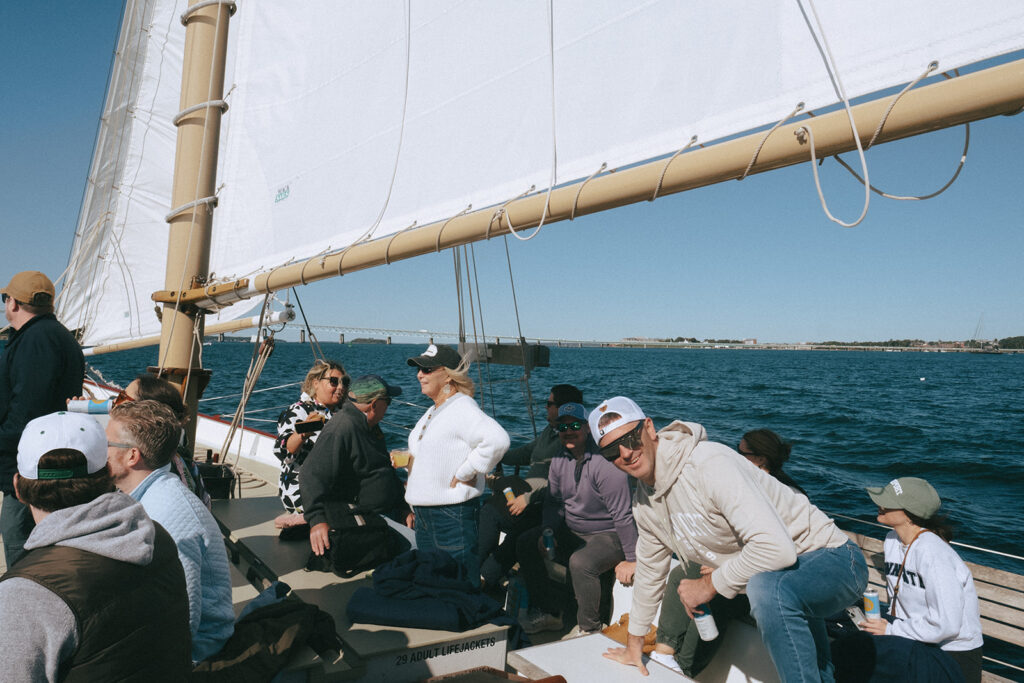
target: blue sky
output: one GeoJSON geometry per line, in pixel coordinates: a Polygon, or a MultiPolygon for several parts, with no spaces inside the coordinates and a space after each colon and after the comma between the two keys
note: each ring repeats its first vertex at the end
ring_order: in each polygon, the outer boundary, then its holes
{"type": "MultiPolygon", "coordinates": [[[[530,243],[509,242],[523,333],[529,337],[615,340],[624,336],[722,338],[755,337],[762,341],[883,340],[891,338],[970,339],[980,319],[984,339],[1024,335],[1024,268],[1023,116],[994,118],[973,124],[967,166],[956,184],[940,197],[926,202],[896,202],[873,196],[867,220],[854,229],[843,229],[824,218],[808,164],[547,227],[530,243]]],[[[40,269],[54,276],[65,268],[79,209],[121,11],[121,1],[70,2],[0,3],[0,52],[3,68],[0,104],[0,189],[4,245],[0,252],[0,281],[23,269],[40,269]]],[[[453,330],[457,319],[450,251],[304,287],[299,294],[313,324],[379,328],[453,330]]],[[[943,185],[955,169],[963,142],[962,127],[872,149],[868,154],[872,183],[896,194],[926,194],[943,185]]],[[[497,239],[474,247],[487,333],[510,335],[516,328],[504,243],[497,239]]],[[[832,213],[849,220],[859,214],[864,191],[831,160],[821,170],[832,213]]]]}

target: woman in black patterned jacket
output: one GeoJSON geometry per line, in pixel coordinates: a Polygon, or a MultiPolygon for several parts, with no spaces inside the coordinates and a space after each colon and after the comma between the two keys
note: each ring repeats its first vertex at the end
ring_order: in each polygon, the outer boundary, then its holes
{"type": "Polygon", "coordinates": [[[303,381],[299,400],[283,411],[278,420],[278,435],[274,444],[274,452],[282,466],[279,487],[279,494],[287,512],[276,519],[276,525],[280,528],[304,524],[303,513],[299,492],[299,471],[303,462],[311,450],[322,428],[333,412],[340,407],[346,396],[350,380],[342,365],[334,361],[317,360],[303,381]],[[322,422],[316,422],[320,417],[324,418],[322,422]]]}

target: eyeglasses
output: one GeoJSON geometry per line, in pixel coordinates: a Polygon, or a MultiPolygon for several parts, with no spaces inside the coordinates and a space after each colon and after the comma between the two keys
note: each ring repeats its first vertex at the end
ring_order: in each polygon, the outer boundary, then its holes
{"type": "Polygon", "coordinates": [[[419,366],[419,371],[425,374],[430,374],[436,370],[437,370],[439,366],[429,367],[423,366],[419,366]]]}
{"type": "Polygon", "coordinates": [[[347,384],[344,379],[336,376],[326,376],[321,378],[322,380],[326,381],[333,387],[337,387],[340,383],[347,384]]]}
{"type": "Polygon", "coordinates": [[[559,432],[564,432],[568,430],[578,431],[583,427],[583,422],[579,420],[567,423],[559,423],[555,425],[555,429],[559,432]]]}
{"type": "Polygon", "coordinates": [[[642,443],[642,438],[641,431],[646,421],[641,420],[634,429],[608,444],[600,448],[601,455],[609,461],[615,461],[620,455],[619,446],[625,447],[628,450],[635,450],[641,447],[642,443]]]}
{"type": "Polygon", "coordinates": [[[757,457],[757,454],[749,450],[743,450],[738,444],[736,448],[738,453],[744,456],[749,457],[757,457]]]}
{"type": "Polygon", "coordinates": [[[7,293],[4,293],[0,294],[0,300],[2,300],[2,303],[6,303],[7,299],[8,301],[9,296],[7,293]]]}
{"type": "Polygon", "coordinates": [[[118,406],[123,404],[129,402],[137,400],[125,392],[127,390],[121,389],[118,394],[114,397],[113,402],[113,406],[118,406]]]}
{"type": "Polygon", "coordinates": [[[108,448],[116,448],[127,449],[138,448],[134,444],[115,442],[108,441],[107,444],[108,448]]]}

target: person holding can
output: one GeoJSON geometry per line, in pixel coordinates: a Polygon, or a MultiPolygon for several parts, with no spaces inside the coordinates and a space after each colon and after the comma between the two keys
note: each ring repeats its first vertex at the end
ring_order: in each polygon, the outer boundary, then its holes
{"type": "MultiPolygon", "coordinates": [[[[872,674],[890,670],[901,680],[941,680],[942,652],[954,661],[967,683],[976,683],[981,680],[982,638],[978,599],[971,572],[950,545],[952,529],[946,518],[938,514],[942,502],[935,489],[923,478],[900,477],[883,486],[866,488],[869,497],[879,507],[878,522],[892,527],[884,542],[886,590],[890,602],[886,618],[867,618],[859,627],[866,633],[876,637],[868,642],[855,638],[834,645],[837,660],[852,662],[845,668],[854,674],[846,680],[860,680],[864,662],[871,661],[874,666],[872,674]],[[932,647],[917,647],[921,642],[932,647]]],[[[957,679],[955,670],[949,680],[957,679]]]]}

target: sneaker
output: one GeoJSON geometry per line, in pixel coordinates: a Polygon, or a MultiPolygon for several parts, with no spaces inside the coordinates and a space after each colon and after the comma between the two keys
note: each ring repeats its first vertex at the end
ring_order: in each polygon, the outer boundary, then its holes
{"type": "Polygon", "coordinates": [[[651,652],[649,656],[651,660],[659,663],[677,673],[681,674],[683,673],[673,654],[658,652],[651,652]]]}
{"type": "Polygon", "coordinates": [[[601,633],[604,627],[603,625],[596,629],[589,631],[581,629],[577,623],[566,635],[561,638],[561,640],[568,640],[580,637],[597,634],[601,633]]]}
{"type": "Polygon", "coordinates": [[[544,631],[560,630],[563,626],[563,622],[561,617],[546,613],[536,608],[532,608],[527,613],[525,617],[519,619],[520,624],[526,634],[533,634],[544,631]]]}

